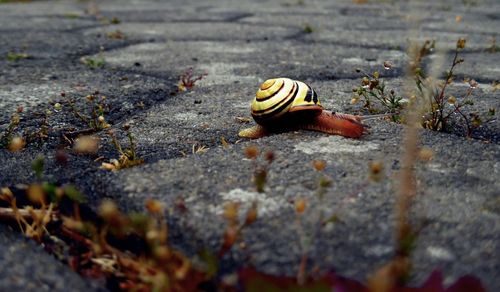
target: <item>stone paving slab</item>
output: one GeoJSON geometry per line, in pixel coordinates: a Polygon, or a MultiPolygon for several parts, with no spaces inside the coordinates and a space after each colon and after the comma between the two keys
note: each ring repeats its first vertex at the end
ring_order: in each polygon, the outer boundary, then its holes
{"type": "MultiPolygon", "coordinates": [[[[491,0],[465,5],[462,1],[357,4],[347,1],[303,1],[255,1],[243,3],[226,0],[208,1],[102,1],[96,15],[85,14],[89,3],[37,1],[25,4],[0,4],[0,129],[4,128],[18,105],[24,105],[26,112],[24,120],[30,127],[36,127],[35,113],[45,110],[58,100],[60,91],[80,97],[97,90],[106,95],[113,109],[107,117],[115,130],[129,122],[145,164],[118,172],[100,171],[93,157],[70,155],[68,168],[57,165],[53,159],[60,140],[55,130],[44,144],[30,145],[18,154],[0,150],[0,187],[33,181],[30,163],[39,154],[46,156],[45,178],[56,183],[73,183],[87,195],[91,207],[95,208],[103,198],[114,198],[124,210],[143,210],[144,199],[155,198],[167,203],[172,244],[191,254],[202,247],[219,248],[225,223],[220,214],[225,201],[240,201],[244,211],[255,199],[259,204],[259,220],[244,232],[245,250],[235,249],[223,259],[223,271],[234,271],[250,255],[250,262],[265,272],[295,274],[300,258],[299,238],[293,208],[289,201],[299,196],[307,198],[308,206],[303,218],[304,229],[310,238],[310,264],[361,280],[391,257],[393,242],[393,208],[398,185],[397,174],[400,167],[402,126],[381,120],[368,121],[372,133],[358,140],[301,131],[280,134],[253,141],[240,140],[237,136],[239,130],[250,125],[238,122],[236,117],[249,117],[249,102],[259,83],[270,77],[287,76],[306,81],[318,91],[326,108],[353,113],[362,112],[360,106],[349,104],[353,88],[359,85],[360,75],[354,70],[379,71],[389,86],[402,89],[407,40],[412,34],[410,21],[416,12],[423,21],[417,39],[436,39],[437,51],[446,53],[442,63],[447,64],[458,37],[467,37],[467,45],[462,55],[466,62],[456,70],[461,78],[471,77],[479,81],[479,87],[474,91],[475,109],[499,108],[500,100],[490,84],[498,78],[497,54],[484,52],[492,38],[497,36],[499,3],[491,0]],[[270,168],[266,193],[255,193],[251,180],[253,165],[242,154],[249,144],[275,151],[277,158],[270,168]],[[316,176],[311,166],[312,159],[324,159],[329,164],[324,172],[335,180],[323,203],[315,196],[316,176]],[[191,66],[197,74],[208,73],[191,91],[174,95],[178,76],[191,66]],[[327,226],[319,237],[314,236],[318,208],[338,215],[340,222],[327,226]],[[367,183],[368,161],[384,161],[387,179],[379,183],[367,183]],[[12,63],[3,57],[9,52],[22,50],[29,54],[30,58],[12,63]],[[106,62],[102,68],[90,68],[80,62],[82,57],[101,58],[106,62]],[[184,198],[189,213],[180,215],[173,206],[179,197],[184,198]],[[122,31],[126,38],[118,40],[108,38],[106,33],[122,31]],[[111,25],[99,20],[101,16],[120,19],[120,24],[111,25]],[[382,65],[387,59],[394,64],[392,71],[383,70],[382,65]],[[207,146],[206,153],[193,154],[193,148],[207,146]],[[230,144],[228,149],[222,147],[221,136],[230,144]],[[305,31],[306,25],[312,26],[312,34],[305,31]]],[[[412,283],[418,284],[435,268],[443,268],[447,284],[466,273],[477,275],[491,292],[498,290],[500,215],[498,204],[500,161],[500,124],[494,121],[483,127],[481,139],[466,139],[460,136],[422,130],[421,143],[435,151],[435,160],[417,167],[420,194],[414,215],[427,218],[429,223],[419,238],[414,256],[415,276],[412,283]]],[[[50,123],[57,129],[83,126],[64,114],[55,114],[50,123]]],[[[104,132],[99,134],[103,145],[98,155],[108,158],[117,156],[104,132]]],[[[23,276],[20,282],[7,282],[6,288],[31,289],[31,279],[23,276]]],[[[459,80],[450,85],[450,93],[459,97],[468,87],[459,80]]],[[[47,276],[64,282],[67,272],[47,271],[47,276]]],[[[435,53],[424,60],[426,64],[437,58],[435,53]]],[[[7,258],[8,250],[0,250],[0,256],[7,258]]],[[[19,269],[32,268],[27,261],[19,269]]],[[[0,230],[2,236],[12,231],[0,230]]]]}
{"type": "MultiPolygon", "coordinates": [[[[178,75],[188,66],[195,67],[200,72],[207,71],[208,75],[199,83],[207,85],[215,83],[225,84],[237,81],[244,82],[248,81],[255,82],[254,76],[258,74],[262,78],[285,75],[302,80],[313,80],[322,73],[324,79],[357,78],[361,75],[354,72],[356,68],[375,68],[381,72],[381,76],[400,73],[405,58],[402,52],[395,50],[381,51],[373,49],[355,48],[340,45],[322,44],[307,44],[297,41],[282,41],[278,43],[258,42],[245,43],[247,42],[185,41],[175,42],[140,44],[121,49],[114,50],[103,55],[107,62],[115,66],[130,68],[134,63],[138,62],[142,65],[136,69],[148,72],[170,72],[174,70],[178,75]],[[383,72],[383,63],[387,59],[394,63],[394,69],[390,72],[383,72]]],[[[253,94],[253,89],[248,94],[253,94]]]]}
{"type": "Polygon", "coordinates": [[[2,264],[0,266],[0,290],[5,291],[68,291],[69,288],[73,291],[106,291],[100,283],[96,282],[91,282],[82,278],[53,256],[44,251],[42,247],[27,239],[22,238],[18,232],[15,232],[4,226],[0,226],[0,260],[2,264]]]}
{"type": "MultiPolygon", "coordinates": [[[[386,176],[394,178],[398,169],[400,137],[395,135],[392,125],[373,125],[376,134],[359,141],[307,133],[289,133],[262,139],[253,143],[276,151],[277,161],[270,170],[269,188],[265,194],[254,193],[251,181],[252,166],[242,153],[247,143],[238,144],[227,150],[211,149],[204,155],[172,160],[162,160],[137,169],[131,169],[110,177],[107,194],[118,194],[112,197],[133,209],[141,209],[143,199],[151,197],[161,200],[171,207],[179,196],[183,196],[190,211],[184,219],[202,239],[196,238],[189,242],[204,242],[218,246],[224,221],[220,216],[224,202],[236,200],[248,208],[251,201],[257,200],[261,207],[261,221],[245,233],[245,240],[254,264],[267,271],[277,273],[293,273],[300,255],[289,242],[297,242],[295,225],[289,222],[294,213],[288,200],[300,196],[307,197],[312,213],[306,216],[306,230],[314,230],[315,211],[322,205],[331,212],[339,212],[342,223],[331,226],[312,247],[313,262],[323,267],[333,265],[344,273],[362,279],[370,270],[370,265],[353,267],[352,263],[366,261],[372,264],[381,263],[388,256],[392,240],[392,215],[395,187],[390,181],[361,190],[357,189],[365,178],[367,171],[367,161],[381,160],[390,168],[386,176]],[[314,197],[314,183],[311,179],[312,159],[324,159],[330,165],[326,172],[334,179],[334,186],[321,205],[314,197]]],[[[499,169],[498,157],[500,150],[499,146],[464,141],[458,142],[446,136],[425,133],[423,143],[436,151],[436,159],[429,165],[419,165],[419,179],[423,192],[419,200],[423,214],[432,222],[422,234],[422,241],[427,243],[415,253],[417,279],[423,280],[424,275],[437,266],[444,267],[450,279],[467,271],[480,270],[493,276],[498,268],[498,262],[476,267],[478,254],[493,256],[498,248],[498,213],[492,209],[499,185],[494,178],[499,169]],[[458,186],[451,189],[445,185],[454,180],[458,186]],[[452,256],[435,255],[434,248],[452,256]],[[453,157],[461,157],[458,162],[453,157]],[[475,252],[467,253],[468,248],[475,252]]]]}

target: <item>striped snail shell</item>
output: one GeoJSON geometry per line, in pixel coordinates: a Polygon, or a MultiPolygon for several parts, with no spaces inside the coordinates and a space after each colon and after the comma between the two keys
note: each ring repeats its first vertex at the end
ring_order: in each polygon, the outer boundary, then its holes
{"type": "Polygon", "coordinates": [[[281,132],[291,130],[302,129],[318,131],[330,134],[341,135],[346,137],[357,138],[361,137],[365,129],[361,121],[361,117],[347,114],[334,113],[323,109],[319,100],[317,93],[307,84],[303,82],[286,78],[269,79],[262,83],[253,100],[251,106],[251,114],[258,125],[241,131],[238,136],[246,138],[259,138],[275,132],[281,132]]]}

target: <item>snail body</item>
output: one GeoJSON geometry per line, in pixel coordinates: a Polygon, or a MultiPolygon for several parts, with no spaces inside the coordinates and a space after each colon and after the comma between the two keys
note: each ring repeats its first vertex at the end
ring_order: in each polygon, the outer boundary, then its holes
{"type": "Polygon", "coordinates": [[[262,83],[253,100],[251,106],[251,114],[257,124],[256,126],[240,131],[239,136],[246,138],[258,138],[269,135],[273,133],[299,129],[318,131],[334,135],[340,135],[352,138],[360,138],[365,131],[365,127],[361,122],[361,117],[353,115],[336,113],[324,110],[317,94],[310,86],[303,82],[286,78],[269,79],[262,83]]]}

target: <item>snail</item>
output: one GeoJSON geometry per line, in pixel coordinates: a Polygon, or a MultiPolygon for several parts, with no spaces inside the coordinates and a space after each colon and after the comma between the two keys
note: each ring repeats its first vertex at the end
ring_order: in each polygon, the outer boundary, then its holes
{"type": "Polygon", "coordinates": [[[253,100],[251,106],[251,114],[257,125],[250,128],[244,129],[239,132],[240,137],[255,139],[269,135],[290,130],[303,129],[323,132],[334,135],[340,135],[351,138],[360,138],[366,131],[366,126],[361,123],[361,117],[355,115],[336,113],[325,110],[321,105],[317,94],[310,86],[303,82],[286,78],[269,79],[262,83],[253,100]]]}

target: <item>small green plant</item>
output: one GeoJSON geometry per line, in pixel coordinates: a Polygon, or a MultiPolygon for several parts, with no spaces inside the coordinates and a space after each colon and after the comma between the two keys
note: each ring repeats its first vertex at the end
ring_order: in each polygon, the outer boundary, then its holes
{"type": "Polygon", "coordinates": [[[32,113],[32,118],[38,120],[38,126],[36,129],[25,127],[21,127],[21,116],[24,110],[21,105],[12,116],[9,124],[0,135],[0,148],[4,148],[8,147],[10,151],[17,151],[23,148],[27,144],[37,141],[42,141],[48,138],[50,128],[49,119],[53,112],[49,109],[47,109],[42,113],[38,112],[32,113]],[[23,129],[21,134],[21,129],[23,129]]]}
{"type": "Polygon", "coordinates": [[[92,69],[98,69],[104,67],[106,64],[106,62],[103,55],[104,49],[105,48],[101,47],[97,56],[91,56],[81,57],[80,62],[92,69]]]}
{"type": "Polygon", "coordinates": [[[489,45],[486,49],[487,52],[491,53],[495,53],[500,52],[500,46],[497,45],[496,41],[496,37],[491,37],[489,41],[490,44],[489,45]]]}
{"type": "Polygon", "coordinates": [[[101,54],[95,57],[83,57],[81,58],[81,62],[87,66],[92,69],[97,69],[101,68],[105,66],[106,62],[103,56],[101,54]]]}
{"type": "Polygon", "coordinates": [[[466,40],[462,38],[457,40],[453,59],[449,70],[445,71],[445,79],[441,82],[436,82],[430,78],[426,77],[424,72],[418,67],[415,68],[415,78],[418,90],[417,95],[423,102],[422,125],[425,128],[437,131],[448,131],[451,117],[456,114],[462,118],[466,136],[471,138],[473,130],[477,128],[486,121],[490,121],[495,112],[490,110],[485,114],[474,112],[467,114],[463,111],[466,106],[472,106],[474,102],[471,97],[472,91],[478,87],[478,83],[473,80],[468,80],[469,87],[463,97],[459,99],[452,95],[446,93],[447,86],[451,84],[456,77],[454,71],[456,67],[464,62],[464,58],[459,58],[459,52],[465,48],[466,40]]]}
{"type": "Polygon", "coordinates": [[[289,1],[281,4],[281,5],[286,7],[297,6],[302,6],[306,5],[304,0],[297,0],[295,1],[289,1]]]}
{"type": "Polygon", "coordinates": [[[140,158],[137,154],[135,140],[130,129],[130,125],[127,124],[122,127],[126,132],[129,143],[129,148],[123,148],[117,138],[113,130],[108,131],[108,136],[112,139],[112,143],[120,155],[118,159],[113,159],[108,163],[103,161],[101,168],[107,170],[119,170],[125,168],[136,166],[144,163],[144,160],[140,158]]]}
{"type": "Polygon", "coordinates": [[[125,35],[122,31],[117,29],[118,30],[116,30],[106,33],[106,36],[108,39],[121,40],[125,39],[125,35]]]}
{"type": "Polygon", "coordinates": [[[309,23],[305,23],[303,27],[303,31],[308,34],[313,33],[315,30],[309,23]]]}
{"type": "Polygon", "coordinates": [[[68,12],[64,14],[64,18],[71,19],[77,19],[82,17],[82,15],[78,12],[68,12]]]}
{"type": "MultiPolygon", "coordinates": [[[[380,77],[380,74],[377,70],[370,75],[361,69],[356,69],[356,72],[361,72],[365,75],[362,79],[359,87],[353,89],[354,95],[351,101],[352,104],[357,103],[362,96],[364,100],[364,107],[371,113],[378,113],[380,112],[375,105],[373,99],[380,105],[383,106],[385,113],[390,113],[392,121],[397,122],[401,122],[401,112],[404,107],[403,98],[396,93],[394,89],[387,90],[385,83],[380,77]]],[[[392,66],[388,61],[384,62],[384,67],[386,70],[390,70],[392,66]]]]}
{"type": "Polygon", "coordinates": [[[46,109],[45,109],[43,113],[37,113],[35,114],[37,117],[39,121],[38,126],[35,130],[27,130],[25,131],[23,136],[24,136],[27,144],[32,143],[36,141],[37,141],[41,142],[45,140],[49,137],[49,133],[51,129],[50,124],[50,118],[53,114],[53,111],[48,108],[46,109]]]}
{"type": "Polygon", "coordinates": [[[6,57],[7,61],[15,62],[20,60],[27,59],[31,57],[29,54],[22,52],[8,52],[6,57]]]}
{"type": "Polygon", "coordinates": [[[14,131],[17,129],[20,123],[20,113],[23,111],[21,106],[20,108],[18,108],[17,112],[13,114],[10,120],[8,125],[0,135],[0,148],[5,148],[9,146],[13,138],[14,131]]]}
{"type": "MultiPolygon", "coordinates": [[[[106,102],[106,96],[100,95],[99,91],[95,91],[95,92],[85,97],[86,102],[88,105],[88,109],[81,109],[76,106],[74,98],[69,97],[65,92],[61,92],[61,97],[66,98],[67,104],[76,118],[81,121],[89,127],[82,131],[89,132],[96,132],[110,127],[105,118],[105,113],[109,110],[109,106],[106,102]]],[[[58,107],[59,109],[62,107],[59,103],[58,107]]]]}

